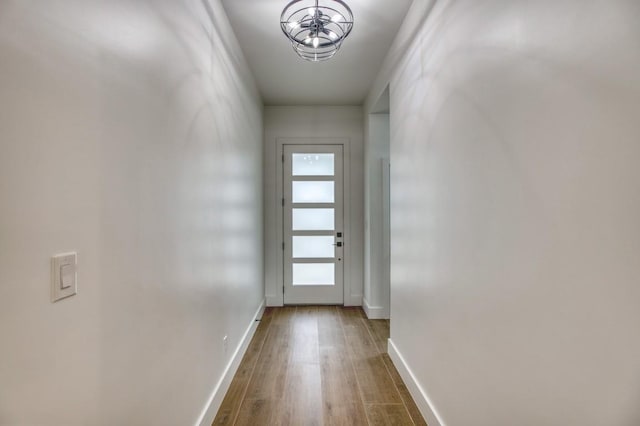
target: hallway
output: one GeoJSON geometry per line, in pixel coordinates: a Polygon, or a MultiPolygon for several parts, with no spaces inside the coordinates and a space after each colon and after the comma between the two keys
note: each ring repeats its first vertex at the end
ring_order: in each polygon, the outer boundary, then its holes
{"type": "Polygon", "coordinates": [[[426,425],[386,352],[387,339],[389,335],[389,320],[368,320],[360,308],[324,307],[299,307],[267,308],[261,322],[215,419],[213,425],[390,425],[426,425]]]}
{"type": "Polygon", "coordinates": [[[393,0],[304,0],[300,20],[285,12],[291,0],[65,0],[43,1],[0,0],[0,426],[105,426],[316,425],[543,426],[640,426],[640,76],[640,0],[393,0]],[[297,56],[291,31],[334,28],[302,40],[308,50],[344,25],[350,34],[332,59],[316,64],[297,56]],[[319,13],[328,1],[348,4],[353,14],[319,13]]]}

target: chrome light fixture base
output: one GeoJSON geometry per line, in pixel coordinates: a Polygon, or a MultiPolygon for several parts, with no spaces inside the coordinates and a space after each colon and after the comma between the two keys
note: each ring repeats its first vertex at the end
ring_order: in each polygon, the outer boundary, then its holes
{"type": "Polygon", "coordinates": [[[308,61],[317,62],[326,60],[331,58],[336,54],[345,38],[349,35],[353,27],[353,13],[347,4],[341,0],[293,0],[284,8],[280,19],[281,29],[291,42],[294,50],[300,57],[308,61]]]}

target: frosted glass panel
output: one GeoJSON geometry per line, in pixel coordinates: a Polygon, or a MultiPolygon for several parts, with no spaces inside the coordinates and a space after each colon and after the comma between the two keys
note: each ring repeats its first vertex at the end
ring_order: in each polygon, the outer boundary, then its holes
{"type": "Polygon", "coordinates": [[[292,203],[334,203],[334,191],[335,185],[333,181],[327,182],[317,181],[319,182],[294,181],[292,184],[292,203]]]}
{"type": "Polygon", "coordinates": [[[297,264],[293,263],[293,285],[335,285],[335,266],[333,263],[315,264],[297,264]]]}
{"type": "Polygon", "coordinates": [[[334,154],[294,154],[292,156],[292,172],[293,176],[334,176],[334,154]]]}
{"type": "Polygon", "coordinates": [[[294,208],[292,211],[292,230],[296,231],[313,230],[334,230],[334,208],[322,209],[302,209],[294,208]]]}
{"type": "Polygon", "coordinates": [[[334,236],[293,236],[292,247],[294,258],[334,258],[335,251],[333,246],[334,242],[334,236]]]}

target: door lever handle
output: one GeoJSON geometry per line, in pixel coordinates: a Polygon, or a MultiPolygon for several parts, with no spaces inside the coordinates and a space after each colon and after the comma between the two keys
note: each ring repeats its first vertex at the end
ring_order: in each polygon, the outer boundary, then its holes
{"type": "Polygon", "coordinates": [[[338,242],[331,245],[334,245],[332,246],[342,247],[342,242],[338,242]]]}

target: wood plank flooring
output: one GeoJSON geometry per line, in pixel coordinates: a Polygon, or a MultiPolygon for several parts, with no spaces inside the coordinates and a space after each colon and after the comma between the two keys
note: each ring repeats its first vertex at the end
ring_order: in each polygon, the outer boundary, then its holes
{"type": "Polygon", "coordinates": [[[370,425],[426,425],[386,351],[389,328],[389,320],[368,320],[361,308],[298,306],[300,307],[267,308],[212,425],[342,425],[347,426],[370,425]]]}

